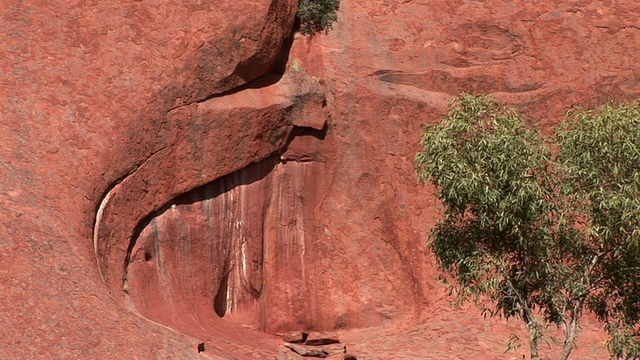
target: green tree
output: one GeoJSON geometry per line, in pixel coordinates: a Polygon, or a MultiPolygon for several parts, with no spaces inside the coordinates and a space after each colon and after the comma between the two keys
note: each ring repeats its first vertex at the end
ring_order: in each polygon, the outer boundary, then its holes
{"type": "Polygon", "coordinates": [[[571,206],[574,222],[573,227],[579,229],[580,251],[577,255],[585,255],[591,262],[584,268],[588,274],[586,284],[591,291],[585,295],[588,307],[604,323],[609,335],[607,346],[612,355],[620,359],[638,359],[640,355],[640,252],[640,100],[630,105],[605,105],[598,112],[570,110],[566,121],[559,126],[557,132],[558,151],[557,162],[562,177],[559,183],[563,198],[571,206]]]}
{"type": "Polygon", "coordinates": [[[433,183],[437,196],[444,206],[443,216],[433,230],[429,247],[434,253],[440,267],[456,281],[449,283],[451,292],[456,294],[458,304],[471,300],[477,303],[480,295],[486,295],[493,301],[493,307],[483,307],[483,314],[501,315],[506,318],[517,317],[524,321],[529,331],[531,356],[538,357],[538,344],[542,337],[543,323],[536,318],[537,294],[545,290],[552,270],[550,264],[561,261],[561,255],[553,252],[550,213],[554,213],[553,190],[549,167],[550,152],[536,132],[527,128],[523,120],[517,113],[503,108],[490,98],[464,94],[449,103],[447,116],[441,124],[426,127],[421,140],[424,150],[416,155],[418,181],[433,183]]]}
{"type": "Polygon", "coordinates": [[[300,25],[300,32],[303,34],[314,34],[318,32],[324,31],[325,33],[332,29],[332,25],[337,19],[337,12],[340,4],[339,0],[299,0],[297,15],[300,25]]]}
{"type": "Polygon", "coordinates": [[[541,137],[514,111],[503,108],[490,97],[463,94],[448,104],[448,115],[439,125],[427,125],[421,140],[424,150],[415,156],[418,181],[433,184],[437,196],[443,205],[443,216],[433,230],[429,244],[440,267],[450,277],[449,288],[458,303],[470,301],[477,303],[481,296],[489,297],[491,305],[483,306],[483,314],[520,318],[528,329],[531,357],[537,359],[539,345],[550,323],[563,328],[562,360],[568,358],[575,342],[583,310],[588,306],[605,322],[611,335],[609,349],[614,355],[633,356],[636,343],[627,336],[637,329],[640,291],[631,291],[630,281],[640,284],[636,251],[638,216],[638,169],[637,152],[640,135],[630,129],[639,119],[630,108],[609,108],[619,114],[614,122],[627,122],[624,128],[629,137],[615,142],[602,124],[602,134],[597,135],[588,123],[599,116],[589,112],[574,112],[558,131],[558,156],[555,160],[541,137]],[[621,181],[626,184],[624,196],[618,191],[614,201],[599,187],[619,191],[621,181]],[[599,152],[587,160],[592,166],[584,168],[584,151],[598,146],[599,152]],[[621,152],[627,152],[623,165],[606,158],[609,150],[622,159],[621,152]],[[595,211],[602,203],[594,203],[592,199],[601,199],[612,206],[595,211]],[[585,182],[585,170],[598,182],[585,182]],[[610,168],[602,169],[593,163],[609,162],[610,168]],[[617,178],[606,173],[615,169],[617,178]],[[606,237],[615,237],[616,241],[606,241],[606,237]],[[609,219],[605,228],[603,218],[609,219]]]}

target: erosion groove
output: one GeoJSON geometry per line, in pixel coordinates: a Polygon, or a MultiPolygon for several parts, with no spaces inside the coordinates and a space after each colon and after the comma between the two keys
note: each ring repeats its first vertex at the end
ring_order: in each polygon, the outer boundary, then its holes
{"type": "Polygon", "coordinates": [[[544,83],[538,82],[524,82],[520,80],[511,79],[502,74],[469,74],[465,71],[461,74],[459,70],[455,71],[460,75],[454,75],[450,72],[439,70],[432,70],[424,72],[411,73],[407,72],[391,70],[379,70],[371,75],[377,77],[379,81],[395,84],[412,86],[424,90],[455,95],[463,91],[475,93],[493,93],[497,92],[510,93],[523,93],[536,91],[542,87],[544,83]]]}

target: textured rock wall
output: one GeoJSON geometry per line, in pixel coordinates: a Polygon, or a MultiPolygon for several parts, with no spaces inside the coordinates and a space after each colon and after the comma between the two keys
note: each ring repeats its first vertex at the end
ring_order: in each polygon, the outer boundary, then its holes
{"type": "Polygon", "coordinates": [[[190,318],[205,323],[216,317],[228,319],[250,326],[271,331],[289,327],[306,328],[309,320],[308,298],[312,296],[305,282],[314,274],[307,274],[305,259],[305,222],[302,192],[307,170],[313,163],[294,163],[280,164],[278,157],[271,157],[179,197],[172,204],[151,220],[141,233],[132,252],[132,259],[127,272],[128,293],[133,303],[141,313],[157,321],[188,329],[197,324],[180,324],[186,314],[194,312],[199,316],[190,318]]]}
{"type": "MultiPolygon", "coordinates": [[[[203,337],[192,338],[140,318],[123,306],[122,277],[110,273],[122,273],[131,233],[139,221],[177,195],[269,155],[286,137],[290,126],[287,105],[256,112],[239,109],[225,112],[216,128],[197,129],[197,125],[215,124],[216,119],[189,121],[199,102],[243,85],[270,71],[292,29],[297,1],[207,1],[196,4],[125,2],[2,2],[0,50],[0,96],[3,104],[0,117],[0,203],[3,209],[0,219],[0,315],[0,358],[190,358],[203,337]],[[108,259],[97,266],[92,237],[98,207],[105,194],[116,188],[103,210],[101,232],[117,236],[110,245],[95,241],[108,259]],[[214,153],[213,132],[224,134],[217,140],[226,144],[225,152],[214,153]],[[235,135],[247,136],[238,151],[234,153],[235,135]],[[256,126],[242,127],[243,118],[256,120],[256,126]]],[[[229,330],[231,340],[220,338],[206,352],[212,359],[231,354],[260,358],[272,353],[269,339],[255,335],[236,336],[229,330]]]]}
{"type": "MultiPolygon", "coordinates": [[[[328,36],[294,44],[291,58],[297,58],[304,70],[325,80],[331,117],[327,138],[335,142],[336,161],[330,164],[331,185],[316,212],[331,215],[327,234],[317,233],[315,238],[328,247],[334,247],[330,265],[319,266],[318,273],[342,274],[332,278],[335,289],[347,289],[348,298],[363,302],[341,302],[332,298],[331,291],[323,294],[328,309],[334,307],[354,325],[385,324],[398,320],[411,323],[420,319],[428,321],[428,310],[442,292],[435,282],[435,268],[430,256],[424,253],[424,244],[439,209],[425,188],[415,185],[413,159],[424,124],[438,121],[443,114],[446,101],[463,89],[491,93],[500,101],[517,109],[546,132],[563,117],[566,110],[576,104],[592,108],[608,100],[628,100],[640,97],[640,65],[634,60],[640,52],[640,4],[634,1],[596,2],[589,1],[509,3],[498,1],[369,1],[351,0],[341,2],[341,19],[328,36]]],[[[320,321],[328,327],[339,323],[340,315],[327,315],[320,321]]]]}
{"type": "Polygon", "coordinates": [[[497,1],[342,0],[338,23],[330,34],[286,42],[292,29],[296,0],[253,1],[247,0],[173,4],[72,2],[62,3],[2,2],[0,64],[4,76],[0,80],[0,207],[0,358],[195,358],[269,358],[275,354],[275,339],[246,327],[274,332],[301,327],[324,329],[406,325],[428,320],[432,304],[443,294],[435,282],[435,266],[423,247],[438,210],[427,189],[415,184],[412,162],[423,123],[438,121],[447,99],[462,90],[489,92],[549,129],[570,105],[596,106],[607,99],[630,99],[640,96],[638,3],[634,1],[583,1],[516,3],[497,1]],[[276,64],[290,53],[284,77],[276,64]],[[205,341],[208,351],[197,356],[196,344],[205,341]]]}

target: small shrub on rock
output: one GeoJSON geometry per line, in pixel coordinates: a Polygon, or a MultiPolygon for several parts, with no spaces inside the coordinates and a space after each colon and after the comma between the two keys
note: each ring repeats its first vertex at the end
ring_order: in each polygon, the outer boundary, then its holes
{"type": "Polygon", "coordinates": [[[297,16],[300,23],[300,33],[307,35],[312,35],[318,32],[324,31],[325,33],[332,29],[332,25],[337,19],[337,12],[339,8],[339,0],[300,0],[298,7],[297,16]]]}

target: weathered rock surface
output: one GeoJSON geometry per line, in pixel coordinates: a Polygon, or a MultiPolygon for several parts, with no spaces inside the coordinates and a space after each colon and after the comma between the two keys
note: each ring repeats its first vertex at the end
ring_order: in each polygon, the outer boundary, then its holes
{"type": "Polygon", "coordinates": [[[125,2],[1,2],[0,27],[1,111],[0,120],[0,204],[3,210],[0,223],[0,358],[196,358],[198,342],[208,342],[203,357],[224,358],[229,354],[245,358],[263,358],[274,355],[276,342],[259,334],[234,333],[233,326],[225,327],[227,336],[190,337],[144,319],[125,309],[122,278],[112,274],[122,273],[130,233],[107,244],[98,242],[99,268],[96,263],[92,235],[97,210],[103,196],[117,184],[121,184],[102,213],[102,232],[133,231],[140,220],[175,196],[269,155],[271,150],[286,139],[286,127],[275,114],[256,127],[240,131],[244,119],[256,120],[251,108],[228,114],[218,129],[198,128],[202,123],[188,119],[205,99],[225,93],[266,74],[284,46],[293,24],[296,1],[207,1],[196,4],[125,2]],[[228,147],[224,153],[216,153],[213,139],[228,147]],[[216,139],[209,135],[217,130],[227,136],[216,139]],[[244,134],[249,137],[244,143],[234,136],[244,134]]]}
{"type": "Polygon", "coordinates": [[[338,344],[340,341],[334,335],[326,333],[314,332],[310,332],[307,336],[304,342],[307,345],[317,346],[334,344],[338,344]]]}
{"type": "Polygon", "coordinates": [[[300,331],[293,331],[283,335],[283,339],[285,342],[292,343],[303,343],[306,339],[308,337],[308,333],[307,333],[300,331]]]}
{"type": "Polygon", "coordinates": [[[284,358],[291,357],[295,358],[297,355],[305,357],[312,357],[319,358],[334,357],[341,354],[344,355],[346,352],[346,345],[342,344],[335,336],[321,333],[313,333],[309,334],[305,333],[291,333],[284,336],[285,343],[279,348],[276,358],[284,358]]]}
{"type": "Polygon", "coordinates": [[[324,358],[328,355],[326,353],[317,347],[298,344],[290,344],[288,343],[284,346],[290,349],[294,352],[302,356],[307,357],[315,357],[324,358]]]}
{"type": "MultiPolygon", "coordinates": [[[[0,358],[275,358],[278,339],[263,333],[303,329],[326,330],[386,327],[342,334],[360,358],[483,358],[500,352],[511,328],[499,322],[484,322],[475,311],[447,311],[431,257],[423,247],[438,210],[427,188],[415,185],[412,160],[424,121],[434,122],[443,114],[445,101],[462,90],[489,92],[549,129],[573,103],[591,107],[610,99],[630,99],[640,96],[639,4],[634,1],[604,2],[588,1],[509,3],[498,1],[384,1],[342,0],[340,20],[329,35],[286,41],[293,25],[296,0],[222,1],[193,4],[129,2],[1,2],[0,91],[0,292],[0,358]],[[297,69],[282,76],[274,65],[291,44],[289,60],[297,69]],[[198,344],[204,341],[207,350],[198,354],[198,344]]],[[[597,327],[578,341],[599,346],[578,347],[576,357],[603,358],[597,327]]]]}
{"type": "Polygon", "coordinates": [[[588,1],[520,3],[506,3],[498,1],[394,1],[372,2],[354,0],[342,2],[341,20],[328,36],[294,43],[291,58],[297,58],[301,68],[325,81],[331,118],[327,139],[335,138],[336,161],[326,165],[331,185],[315,212],[332,215],[322,230],[313,238],[322,250],[313,258],[319,272],[332,280],[316,301],[332,311],[319,314],[313,328],[359,327],[382,324],[418,322],[429,317],[428,313],[440,291],[435,285],[435,267],[423,247],[438,210],[427,189],[415,186],[413,159],[424,122],[437,122],[445,109],[445,101],[462,90],[487,92],[520,111],[547,131],[574,103],[593,108],[608,99],[625,100],[640,97],[640,66],[633,58],[640,53],[640,21],[636,15],[640,10],[640,4],[628,1],[607,4],[588,1]]]}
{"type": "Polygon", "coordinates": [[[281,346],[278,351],[276,355],[276,360],[304,360],[305,358],[301,355],[292,351],[284,346],[281,346]]]}

